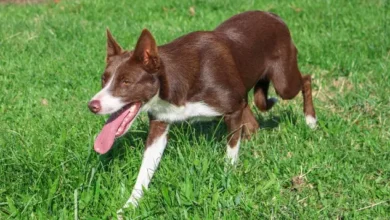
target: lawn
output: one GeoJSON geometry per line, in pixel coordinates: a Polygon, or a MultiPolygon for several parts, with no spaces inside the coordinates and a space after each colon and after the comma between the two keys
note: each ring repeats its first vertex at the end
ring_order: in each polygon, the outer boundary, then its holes
{"type": "Polygon", "coordinates": [[[127,210],[126,217],[133,219],[289,219],[386,219],[390,216],[390,2],[385,0],[303,0],[281,1],[262,0],[256,1],[215,0],[207,1],[118,1],[86,0],[82,1],[60,1],[47,4],[0,4],[0,219],[106,219],[116,217],[116,210],[122,206],[129,197],[140,166],[148,127],[147,114],[141,115],[126,136],[116,141],[115,148],[105,155],[99,155],[93,151],[93,141],[107,117],[95,116],[88,111],[87,102],[100,88],[100,77],[105,65],[105,30],[107,26],[125,49],[132,49],[142,29],[146,27],[152,32],[160,45],[186,33],[197,30],[211,30],[224,20],[239,12],[256,9],[271,11],[280,15],[287,22],[299,52],[300,71],[313,75],[313,96],[319,122],[317,129],[311,130],[304,123],[301,95],[292,101],[281,101],[268,113],[256,113],[262,127],[253,139],[242,143],[238,166],[225,172],[226,126],[218,121],[192,124],[184,123],[174,125],[169,133],[170,139],[159,168],[138,208],[127,210]]]}

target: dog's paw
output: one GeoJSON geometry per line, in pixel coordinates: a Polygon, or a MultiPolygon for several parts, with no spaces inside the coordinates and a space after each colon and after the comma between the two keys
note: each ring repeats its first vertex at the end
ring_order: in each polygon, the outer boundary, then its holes
{"type": "Polygon", "coordinates": [[[231,165],[234,166],[237,164],[238,158],[238,153],[239,147],[235,146],[237,147],[232,148],[228,146],[227,149],[226,158],[226,162],[231,165]]]}
{"type": "Polygon", "coordinates": [[[136,208],[138,205],[138,199],[136,197],[138,196],[134,196],[132,195],[123,207],[124,208],[119,209],[117,212],[117,219],[119,220],[123,220],[124,218],[123,219],[124,213],[124,209],[126,209],[130,207],[136,208]]]}
{"type": "Polygon", "coordinates": [[[122,209],[124,209],[128,208],[132,206],[134,208],[136,208],[138,205],[138,200],[141,198],[142,194],[135,192],[135,193],[133,192],[132,194],[125,204],[122,209]]]}
{"type": "Polygon", "coordinates": [[[124,212],[123,209],[119,209],[117,212],[117,219],[119,220],[123,220],[124,219],[123,216],[124,212]]]}
{"type": "Polygon", "coordinates": [[[138,205],[138,199],[132,196],[128,202],[128,207],[131,206],[134,208],[136,208],[138,205]]]}
{"type": "Polygon", "coordinates": [[[312,129],[316,128],[317,123],[317,119],[314,117],[310,115],[307,115],[305,116],[306,124],[312,129]]]}
{"type": "Polygon", "coordinates": [[[278,101],[278,99],[274,97],[270,98],[267,100],[267,111],[271,109],[278,101]]]}

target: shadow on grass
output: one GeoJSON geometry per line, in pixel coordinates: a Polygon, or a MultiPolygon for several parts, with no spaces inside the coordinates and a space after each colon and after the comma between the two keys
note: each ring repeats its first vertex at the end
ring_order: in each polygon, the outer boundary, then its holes
{"type": "Polygon", "coordinates": [[[262,119],[258,120],[260,126],[260,130],[265,129],[274,129],[279,126],[280,122],[284,121],[288,121],[290,124],[295,125],[297,122],[299,115],[298,115],[291,110],[284,110],[278,115],[280,116],[271,116],[271,117],[266,119],[262,119]]]}

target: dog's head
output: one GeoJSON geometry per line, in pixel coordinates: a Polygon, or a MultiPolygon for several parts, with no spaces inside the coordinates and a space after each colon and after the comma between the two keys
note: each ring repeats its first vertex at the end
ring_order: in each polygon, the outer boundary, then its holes
{"type": "Polygon", "coordinates": [[[106,68],[101,78],[102,88],[91,100],[88,104],[89,109],[96,114],[112,114],[96,139],[94,149],[99,153],[106,153],[111,147],[115,138],[123,135],[128,130],[141,109],[142,105],[146,103],[156,95],[159,89],[158,75],[161,68],[161,62],[158,54],[156,42],[150,32],[147,29],[143,30],[133,51],[124,51],[107,29],[107,45],[106,68]]]}

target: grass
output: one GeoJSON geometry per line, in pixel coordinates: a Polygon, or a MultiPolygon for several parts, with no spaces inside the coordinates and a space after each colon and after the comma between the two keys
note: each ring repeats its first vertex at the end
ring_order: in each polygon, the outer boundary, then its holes
{"type": "Polygon", "coordinates": [[[255,9],[268,10],[279,14],[289,26],[299,52],[299,64],[302,72],[313,74],[314,100],[320,125],[314,132],[305,125],[302,110],[302,97],[298,97],[293,101],[281,101],[268,113],[258,115],[262,128],[252,140],[242,144],[239,165],[234,169],[224,172],[225,136],[226,127],[219,122],[194,124],[183,123],[173,126],[169,134],[170,140],[158,171],[139,207],[126,213],[132,219],[156,218],[161,219],[308,219],[329,218],[384,219],[390,216],[390,122],[390,70],[390,4],[387,0],[321,1],[300,0],[286,1],[221,1],[97,1],[62,1],[58,3],[25,5],[1,4],[0,10],[0,219],[105,219],[116,216],[115,212],[129,197],[139,169],[148,126],[146,114],[141,116],[126,136],[117,141],[113,150],[106,155],[100,156],[93,151],[93,142],[105,119],[91,114],[85,104],[100,88],[99,78],[104,68],[105,46],[105,28],[109,27],[116,38],[127,50],[133,47],[142,28],[148,27],[161,45],[191,31],[212,29],[229,16],[243,11],[255,9]],[[188,10],[194,6],[194,17],[188,10]]]}

